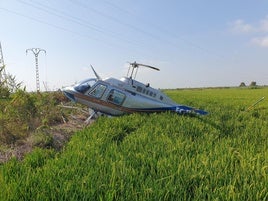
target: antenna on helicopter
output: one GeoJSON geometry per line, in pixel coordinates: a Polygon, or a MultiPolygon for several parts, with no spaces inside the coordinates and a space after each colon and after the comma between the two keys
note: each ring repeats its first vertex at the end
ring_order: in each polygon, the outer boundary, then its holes
{"type": "Polygon", "coordinates": [[[128,70],[127,77],[128,75],[130,79],[132,79],[134,71],[135,71],[135,73],[134,80],[136,77],[138,69],[140,66],[150,68],[154,70],[160,71],[160,69],[152,66],[139,63],[136,63],[136,61],[132,63],[129,62],[130,65],[128,70]],[[130,72],[130,77],[129,75],[130,72]]]}

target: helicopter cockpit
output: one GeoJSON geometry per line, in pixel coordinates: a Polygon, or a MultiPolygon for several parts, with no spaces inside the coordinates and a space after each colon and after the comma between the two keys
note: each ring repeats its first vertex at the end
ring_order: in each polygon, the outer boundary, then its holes
{"type": "Polygon", "coordinates": [[[87,79],[85,80],[80,82],[74,86],[74,89],[79,92],[84,94],[86,92],[96,83],[97,79],[93,78],[89,78],[91,79],[87,79]]]}

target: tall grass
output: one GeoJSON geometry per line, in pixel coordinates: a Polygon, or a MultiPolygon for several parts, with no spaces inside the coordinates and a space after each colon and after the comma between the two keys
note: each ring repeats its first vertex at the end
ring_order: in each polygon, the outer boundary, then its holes
{"type": "Polygon", "coordinates": [[[174,90],[166,91],[173,99],[183,104],[193,105],[210,111],[209,116],[201,117],[180,116],[171,113],[153,114],[136,114],[114,118],[101,117],[91,126],[75,134],[62,152],[58,153],[50,150],[37,149],[26,157],[22,162],[12,160],[0,166],[0,183],[1,189],[0,200],[268,200],[268,192],[268,104],[266,100],[259,104],[252,110],[246,111],[247,107],[266,94],[267,94],[268,88],[251,90],[227,89],[185,90],[174,90]]]}

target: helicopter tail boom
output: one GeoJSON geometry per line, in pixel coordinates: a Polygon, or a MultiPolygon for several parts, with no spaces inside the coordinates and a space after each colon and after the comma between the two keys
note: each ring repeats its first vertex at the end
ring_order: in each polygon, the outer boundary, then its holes
{"type": "Polygon", "coordinates": [[[180,105],[175,107],[174,108],[175,112],[179,114],[185,114],[189,113],[201,115],[206,115],[209,113],[203,110],[193,108],[188,106],[180,105]]]}

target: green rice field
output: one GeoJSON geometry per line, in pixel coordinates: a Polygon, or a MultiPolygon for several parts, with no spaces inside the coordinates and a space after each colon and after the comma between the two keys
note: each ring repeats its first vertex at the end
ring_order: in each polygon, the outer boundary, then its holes
{"type": "Polygon", "coordinates": [[[166,90],[165,93],[178,103],[204,109],[210,113],[206,116],[184,116],[171,113],[151,114],[135,114],[112,118],[100,117],[90,126],[74,134],[62,151],[58,152],[51,149],[36,149],[21,161],[14,159],[0,165],[0,200],[6,201],[11,200],[103,200],[199,200],[268,200],[268,87],[254,89],[246,88],[238,88],[166,90]],[[253,107],[248,108],[262,98],[266,98],[253,107]]]}

